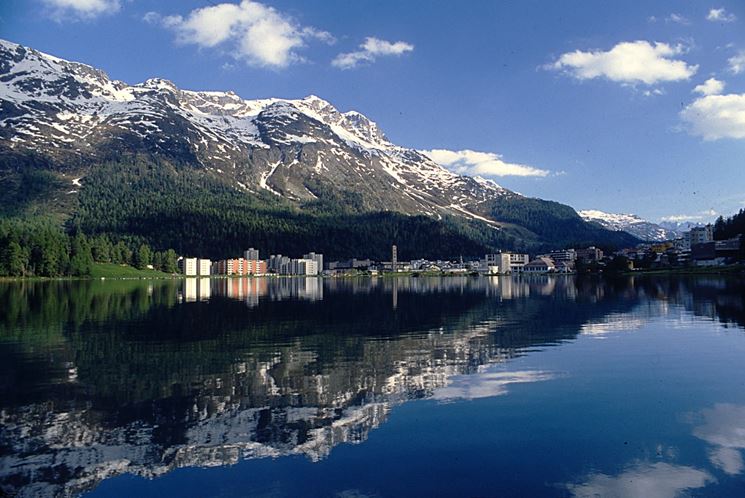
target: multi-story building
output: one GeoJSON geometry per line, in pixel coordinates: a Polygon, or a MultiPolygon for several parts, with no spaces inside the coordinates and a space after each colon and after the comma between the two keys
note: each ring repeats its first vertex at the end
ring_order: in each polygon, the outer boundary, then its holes
{"type": "Polygon", "coordinates": [[[237,275],[241,276],[248,275],[262,275],[267,273],[267,262],[260,260],[247,260],[244,258],[237,258],[233,259],[228,259],[217,262],[215,273],[223,275],[237,275]]]}
{"type": "Polygon", "coordinates": [[[323,254],[318,254],[314,252],[310,252],[310,253],[303,255],[303,259],[307,259],[314,260],[316,263],[318,272],[322,272],[324,268],[323,254]]]}
{"type": "Polygon", "coordinates": [[[338,261],[334,261],[329,263],[328,267],[330,270],[353,269],[366,269],[372,266],[373,262],[369,259],[359,259],[353,258],[353,259],[338,261]]]}
{"type": "Polygon", "coordinates": [[[211,269],[212,263],[210,259],[199,258],[196,263],[197,269],[197,274],[200,276],[209,276],[211,273],[211,269]]]}
{"type": "Polygon", "coordinates": [[[226,260],[221,260],[217,262],[213,265],[214,273],[220,275],[230,275],[234,274],[235,270],[234,259],[228,259],[226,260]]]}
{"type": "Polygon", "coordinates": [[[255,261],[260,259],[259,251],[260,250],[252,248],[247,249],[249,250],[244,251],[244,259],[249,260],[255,261]]]}
{"type": "Polygon", "coordinates": [[[494,254],[486,254],[483,261],[482,270],[484,273],[497,274],[495,273],[503,274],[511,273],[511,259],[509,253],[498,253],[494,254]]]}
{"type": "Polygon", "coordinates": [[[695,244],[701,244],[713,241],[713,228],[711,224],[707,224],[706,226],[700,227],[695,227],[690,230],[690,242],[691,246],[695,244]]]}
{"type": "Polygon", "coordinates": [[[522,272],[524,267],[530,260],[528,254],[512,253],[508,253],[510,262],[510,269],[512,273],[517,273],[522,272]]]}
{"type": "Polygon", "coordinates": [[[244,265],[245,274],[254,275],[265,275],[268,269],[267,266],[267,262],[263,260],[245,260],[244,265]]]}
{"type": "Polygon", "coordinates": [[[270,256],[268,266],[269,270],[275,273],[280,273],[289,274],[282,271],[282,268],[290,263],[290,258],[279,254],[270,256]]]}
{"type": "Polygon", "coordinates": [[[584,249],[580,249],[576,251],[576,259],[586,263],[590,263],[597,262],[603,259],[604,255],[603,250],[593,246],[584,249]]]}
{"type": "Polygon", "coordinates": [[[295,275],[314,276],[318,275],[318,265],[316,261],[312,259],[303,258],[301,259],[293,259],[290,266],[291,266],[290,274],[295,275]]]}
{"type": "Polygon", "coordinates": [[[197,276],[198,268],[197,262],[197,258],[189,258],[182,257],[178,261],[179,270],[186,276],[197,276]]]}
{"type": "Polygon", "coordinates": [[[574,249],[568,249],[564,250],[556,250],[552,251],[548,256],[556,263],[561,262],[567,262],[572,264],[576,261],[577,257],[577,251],[574,249]]]}

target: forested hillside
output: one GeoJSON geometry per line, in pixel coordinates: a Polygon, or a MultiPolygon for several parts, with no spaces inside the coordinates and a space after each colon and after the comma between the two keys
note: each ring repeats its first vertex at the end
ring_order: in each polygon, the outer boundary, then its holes
{"type": "Polygon", "coordinates": [[[324,253],[330,258],[365,257],[384,260],[389,257],[391,244],[397,244],[401,258],[454,258],[460,256],[478,256],[497,249],[532,251],[575,243],[596,243],[609,235],[616,235],[616,239],[605,242],[623,243],[634,238],[593,228],[568,212],[561,223],[556,222],[552,204],[537,200],[528,215],[519,208],[501,207],[500,215],[521,225],[507,223],[501,228],[490,227],[481,222],[446,216],[439,220],[424,216],[410,216],[393,212],[358,213],[349,208],[346,200],[307,203],[298,208],[269,196],[252,196],[226,185],[203,171],[142,160],[102,165],[86,177],[73,223],[89,234],[106,234],[113,238],[130,238],[136,242],[146,242],[159,249],[173,247],[179,253],[221,258],[239,254],[247,247],[258,247],[263,254],[280,253],[295,256],[312,250],[324,253]],[[543,241],[550,238],[555,241],[548,245],[543,241]]]}

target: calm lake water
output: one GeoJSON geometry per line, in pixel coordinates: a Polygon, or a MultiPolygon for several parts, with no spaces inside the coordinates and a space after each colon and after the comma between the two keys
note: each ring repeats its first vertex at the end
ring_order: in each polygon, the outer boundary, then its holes
{"type": "Polygon", "coordinates": [[[120,497],[212,496],[365,497],[422,496],[617,496],[622,497],[745,496],[745,282],[721,278],[635,278],[612,280],[537,277],[531,278],[450,278],[185,280],[181,281],[91,281],[0,284],[0,495],[120,497]]]}

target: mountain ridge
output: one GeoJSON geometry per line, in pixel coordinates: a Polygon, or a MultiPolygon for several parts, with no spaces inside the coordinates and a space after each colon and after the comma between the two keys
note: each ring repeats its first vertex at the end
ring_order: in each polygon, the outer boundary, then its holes
{"type": "MultiPolygon", "coordinates": [[[[54,198],[68,203],[61,211],[77,212],[76,201],[67,197],[98,187],[90,183],[100,165],[125,161],[172,165],[174,175],[194,177],[195,183],[205,182],[203,173],[223,188],[239,191],[265,207],[318,215],[332,213],[357,214],[387,212],[442,221],[453,219],[458,231],[475,231],[485,247],[559,245],[572,241],[622,244],[633,240],[589,226],[568,206],[522,196],[486,179],[457,175],[415,150],[392,144],[375,122],[356,111],[341,112],[315,94],[302,99],[268,99],[244,100],[232,92],[182,90],[169,81],[155,77],[135,85],[109,79],[104,71],[80,63],[70,62],[3,40],[0,50],[0,166],[15,173],[16,189],[7,197],[17,204],[22,182],[17,173],[23,167],[37,176],[40,170],[60,183],[54,194],[39,194],[38,198],[54,198]]],[[[111,227],[90,226],[95,231],[110,231],[111,227]]]]}
{"type": "Polygon", "coordinates": [[[660,242],[674,239],[680,236],[680,231],[665,226],[648,221],[636,215],[623,213],[619,214],[613,213],[609,213],[598,210],[581,210],[577,212],[585,221],[596,223],[609,230],[622,231],[630,234],[642,240],[660,242]]]}

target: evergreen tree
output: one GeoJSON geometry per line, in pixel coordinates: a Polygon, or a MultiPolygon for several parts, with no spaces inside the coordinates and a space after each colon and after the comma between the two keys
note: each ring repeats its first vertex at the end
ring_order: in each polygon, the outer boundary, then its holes
{"type": "Polygon", "coordinates": [[[136,253],[135,262],[136,268],[141,269],[146,269],[151,263],[151,251],[150,247],[146,244],[141,244],[136,253]]]}
{"type": "Polygon", "coordinates": [[[132,252],[123,241],[119,241],[112,249],[112,262],[119,264],[131,264],[132,260],[132,252]]]}
{"type": "Polygon", "coordinates": [[[82,232],[79,232],[73,236],[71,247],[71,256],[69,266],[69,274],[75,276],[83,276],[90,275],[93,263],[93,259],[89,242],[82,232]]]}
{"type": "Polygon", "coordinates": [[[91,246],[92,254],[94,261],[107,263],[112,261],[112,253],[113,245],[107,236],[103,235],[100,235],[92,239],[91,246]]]}
{"type": "Polygon", "coordinates": [[[172,249],[168,249],[164,254],[163,258],[163,262],[162,271],[169,273],[177,273],[177,256],[176,252],[172,249]]]}
{"type": "Polygon", "coordinates": [[[7,247],[5,255],[5,263],[4,265],[7,270],[8,275],[13,276],[23,276],[26,274],[26,270],[28,263],[28,256],[18,242],[12,240],[7,247]]]}
{"type": "Polygon", "coordinates": [[[163,253],[159,251],[157,251],[153,253],[152,258],[152,264],[154,269],[157,270],[161,270],[162,272],[163,264],[163,253]]]}

